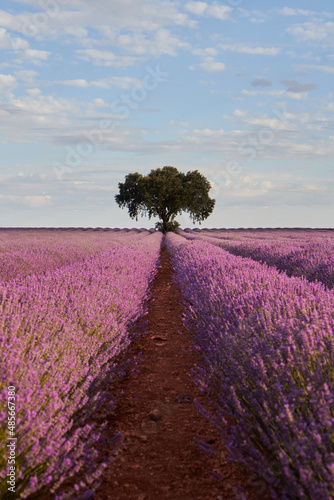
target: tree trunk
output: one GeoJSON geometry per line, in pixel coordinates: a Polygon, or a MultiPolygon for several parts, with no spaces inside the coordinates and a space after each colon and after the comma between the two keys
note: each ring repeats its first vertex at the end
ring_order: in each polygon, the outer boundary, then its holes
{"type": "Polygon", "coordinates": [[[166,234],[168,230],[168,227],[169,217],[165,216],[162,217],[163,227],[163,234],[166,234]]]}

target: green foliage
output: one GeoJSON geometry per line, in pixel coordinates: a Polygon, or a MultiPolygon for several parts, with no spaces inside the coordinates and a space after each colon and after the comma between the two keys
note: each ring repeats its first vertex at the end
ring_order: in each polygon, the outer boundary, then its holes
{"type": "Polygon", "coordinates": [[[205,177],[197,171],[190,171],[186,174],[178,171],[175,167],[167,166],[150,171],[146,177],[136,172],[127,175],[124,183],[119,183],[119,194],[115,196],[116,203],[122,208],[128,208],[129,216],[134,219],[138,220],[138,216],[159,217],[160,221],[155,227],[165,233],[169,231],[175,231],[179,224],[175,219],[177,215],[187,211],[194,223],[203,221],[212,213],[215,203],[209,196],[210,184],[205,177]]]}
{"type": "Polygon", "coordinates": [[[165,229],[166,227],[166,231],[165,232],[169,232],[169,231],[174,232],[176,232],[176,229],[181,226],[180,225],[177,221],[169,221],[165,227],[163,222],[158,222],[155,224],[155,228],[159,231],[164,232],[165,229]]]}

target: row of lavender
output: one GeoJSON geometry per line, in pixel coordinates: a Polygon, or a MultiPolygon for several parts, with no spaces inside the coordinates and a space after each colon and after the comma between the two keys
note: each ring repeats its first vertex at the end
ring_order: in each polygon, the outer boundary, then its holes
{"type": "Polygon", "coordinates": [[[249,257],[257,261],[273,266],[291,276],[303,277],[312,282],[317,281],[321,282],[330,289],[334,287],[334,231],[306,231],[272,231],[217,231],[213,232],[204,230],[200,232],[185,232],[179,230],[179,234],[191,239],[203,239],[219,246],[238,256],[249,257]]]}
{"type": "Polygon", "coordinates": [[[136,233],[138,239],[148,236],[150,232],[146,230],[139,231],[135,230],[111,230],[107,232],[83,231],[66,230],[36,229],[17,230],[13,229],[0,229],[0,281],[8,281],[12,279],[20,279],[30,274],[41,273],[84,259],[89,255],[102,251],[113,246],[117,246],[126,240],[130,241],[136,233]]]}
{"type": "Polygon", "coordinates": [[[320,284],[310,283],[299,278],[290,278],[274,269],[250,259],[235,256],[207,242],[189,241],[170,232],[165,239],[171,256],[176,279],[186,303],[185,324],[195,335],[195,345],[201,359],[201,366],[195,374],[199,386],[209,395],[215,408],[211,416],[229,448],[231,457],[245,463],[270,484],[274,498],[328,500],[334,497],[334,296],[320,284]]]}
{"type": "MultiPolygon", "coordinates": [[[[117,363],[130,342],[128,333],[130,324],[143,313],[143,302],[148,292],[148,286],[156,271],[162,237],[161,233],[144,235],[135,233],[116,246],[108,243],[109,248],[72,263],[38,274],[0,284],[1,310],[0,325],[1,377],[0,384],[1,400],[6,402],[8,386],[14,386],[16,394],[16,497],[25,498],[34,493],[43,497],[44,492],[53,493],[70,477],[84,471],[88,486],[92,489],[103,468],[103,457],[98,456],[98,443],[103,434],[104,424],[97,427],[92,418],[110,396],[106,391],[111,382],[121,375],[122,367],[117,363]]],[[[1,499],[8,496],[6,476],[8,453],[7,409],[2,406],[0,414],[1,422],[0,477],[2,482],[1,499]]],[[[115,400],[108,400],[108,408],[112,411],[115,400]]]]}

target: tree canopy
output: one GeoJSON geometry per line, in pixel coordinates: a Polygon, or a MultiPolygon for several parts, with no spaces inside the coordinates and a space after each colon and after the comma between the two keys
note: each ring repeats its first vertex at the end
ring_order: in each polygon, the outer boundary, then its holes
{"type": "Polygon", "coordinates": [[[119,193],[115,197],[117,204],[122,208],[128,208],[129,217],[138,220],[138,216],[159,217],[160,221],[156,224],[156,228],[166,233],[179,227],[179,223],[175,220],[176,216],[184,212],[188,213],[192,221],[202,223],[212,212],[216,201],[211,199],[208,194],[211,188],[209,181],[196,170],[190,171],[186,174],[178,171],[175,167],[165,166],[151,171],[148,175],[144,176],[137,172],[128,174],[125,178],[125,183],[118,183],[119,193]]]}

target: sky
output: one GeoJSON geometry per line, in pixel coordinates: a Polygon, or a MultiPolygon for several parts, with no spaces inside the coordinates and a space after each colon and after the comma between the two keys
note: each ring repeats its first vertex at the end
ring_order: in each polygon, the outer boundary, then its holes
{"type": "Polygon", "coordinates": [[[171,165],[183,172],[198,170],[211,182],[210,194],[216,201],[214,213],[199,226],[183,214],[177,218],[182,227],[333,227],[334,215],[334,8],[331,0],[303,1],[229,0],[225,1],[101,0],[2,0],[0,8],[0,227],[154,227],[155,219],[139,218],[138,222],[129,218],[127,210],[119,208],[114,199],[118,186],[131,171],[146,175],[153,169],[171,165]]]}

